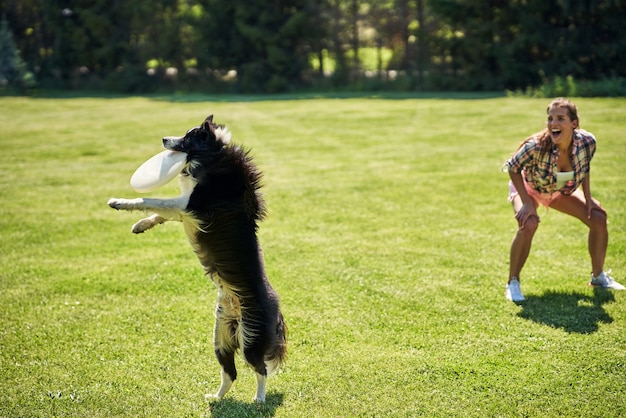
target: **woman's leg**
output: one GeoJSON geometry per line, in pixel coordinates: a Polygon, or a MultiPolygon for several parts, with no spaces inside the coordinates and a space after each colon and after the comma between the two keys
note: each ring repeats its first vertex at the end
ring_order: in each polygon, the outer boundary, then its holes
{"type": "Polygon", "coordinates": [[[587,218],[587,213],[586,202],[582,191],[578,188],[572,195],[566,196],[562,196],[553,202],[550,207],[579,219],[589,227],[588,243],[588,247],[591,258],[593,276],[597,276],[603,271],[606,252],[608,244],[607,213],[602,209],[594,209],[591,213],[591,218],[587,218]]]}
{"type": "MultiPolygon", "coordinates": [[[[533,238],[539,223],[539,218],[534,216],[528,219],[523,229],[519,228],[518,229],[511,245],[510,254],[510,264],[509,283],[513,277],[519,279],[521,271],[529,255],[533,238]]],[[[517,213],[521,209],[522,205],[521,199],[518,194],[512,201],[514,212],[517,213]]]]}

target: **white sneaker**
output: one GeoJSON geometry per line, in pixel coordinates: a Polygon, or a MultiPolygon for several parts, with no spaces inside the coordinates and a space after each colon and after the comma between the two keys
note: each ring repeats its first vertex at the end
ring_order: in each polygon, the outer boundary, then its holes
{"type": "Polygon", "coordinates": [[[626,287],[617,282],[609,276],[610,270],[607,272],[603,272],[595,278],[592,274],[592,278],[589,284],[590,286],[607,288],[615,290],[626,290],[626,287]]]}
{"type": "Polygon", "coordinates": [[[520,302],[525,300],[525,299],[521,291],[520,282],[515,276],[507,285],[505,293],[505,297],[509,300],[513,302],[520,302]]]}

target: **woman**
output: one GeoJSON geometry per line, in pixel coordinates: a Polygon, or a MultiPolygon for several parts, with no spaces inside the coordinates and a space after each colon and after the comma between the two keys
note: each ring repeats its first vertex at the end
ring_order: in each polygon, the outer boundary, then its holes
{"type": "Polygon", "coordinates": [[[547,108],[547,125],[544,130],[526,139],[512,157],[504,163],[503,170],[510,173],[510,192],[509,199],[512,203],[518,225],[518,229],[511,246],[509,279],[505,294],[508,299],[514,302],[524,301],[520,286],[520,273],[528,257],[533,237],[540,221],[537,211],[539,205],[549,207],[578,218],[589,228],[588,244],[592,267],[592,276],[589,285],[622,290],[626,288],[612,279],[604,269],[604,261],[608,243],[607,214],[598,201],[592,198],[590,186],[590,163],[596,149],[596,140],[592,134],[580,128],[576,106],[570,100],[559,98],[552,101],[547,108]]]}

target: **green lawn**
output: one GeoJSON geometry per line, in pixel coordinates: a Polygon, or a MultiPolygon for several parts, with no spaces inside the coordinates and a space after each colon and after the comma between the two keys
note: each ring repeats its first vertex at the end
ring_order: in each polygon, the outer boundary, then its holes
{"type": "MultiPolygon", "coordinates": [[[[171,96],[155,97],[0,98],[0,417],[364,417],[535,416],[616,417],[626,415],[626,293],[597,291],[587,286],[590,268],[583,225],[555,211],[540,211],[542,222],[521,281],[528,301],[519,307],[503,297],[508,267],[508,250],[516,225],[506,198],[508,176],[499,171],[502,163],[526,135],[542,128],[548,100],[467,96],[438,98],[384,97],[234,97],[171,96]],[[288,364],[268,382],[268,403],[253,405],[255,374],[240,362],[241,375],[223,402],[211,402],[204,397],[219,387],[219,369],[211,346],[215,292],[191,250],[179,223],[166,224],[136,237],[129,228],[142,214],[113,211],[106,204],[109,197],[137,197],[128,184],[131,174],[144,160],[161,150],[161,136],[182,134],[210,114],[233,131],[233,140],[250,148],[264,174],[269,216],[259,227],[269,276],[280,296],[290,332],[288,364]]],[[[611,236],[607,262],[617,280],[626,283],[626,99],[578,99],[582,127],[595,133],[599,143],[592,171],[592,192],[609,211],[611,236]]],[[[175,196],[175,182],[149,196],[175,196]]]]}

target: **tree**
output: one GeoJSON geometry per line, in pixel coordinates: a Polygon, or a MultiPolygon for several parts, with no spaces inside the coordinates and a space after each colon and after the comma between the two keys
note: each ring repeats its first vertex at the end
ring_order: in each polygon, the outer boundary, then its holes
{"type": "MultiPolygon", "coordinates": [[[[357,87],[365,62],[360,60],[364,48],[377,48],[379,74],[383,74],[383,51],[393,51],[384,70],[400,70],[395,88],[457,90],[517,89],[537,85],[556,77],[573,76],[577,81],[626,76],[626,33],[622,29],[626,16],[626,3],[622,0],[274,0],[138,0],[129,1],[89,0],[0,0],[0,12],[11,25],[12,39],[2,43],[19,51],[23,60],[13,68],[28,68],[36,74],[39,85],[58,88],[103,88],[140,92],[151,88],[220,87],[212,78],[214,74],[237,73],[237,78],[228,80],[225,88],[249,92],[276,92],[301,87],[315,78],[312,62],[320,61],[318,78],[326,77],[324,52],[335,66],[329,85],[357,87]]],[[[4,64],[14,53],[4,51],[4,64]]],[[[360,86],[387,86],[364,83],[360,86]]]]}
{"type": "Polygon", "coordinates": [[[425,0],[416,0],[416,5],[415,3],[418,28],[417,29],[417,61],[418,83],[419,86],[423,86],[424,82],[424,76],[427,66],[428,53],[427,46],[427,29],[426,25],[425,0]]]}
{"type": "Polygon", "coordinates": [[[7,20],[3,17],[0,23],[0,88],[8,87],[12,87],[20,89],[24,89],[34,87],[35,81],[33,74],[26,69],[26,65],[22,59],[18,50],[15,45],[12,33],[9,29],[7,20]]]}
{"type": "Polygon", "coordinates": [[[321,79],[325,77],[325,67],[324,51],[327,51],[331,43],[329,37],[330,37],[331,7],[328,0],[320,0],[307,2],[306,13],[309,23],[311,27],[311,31],[309,40],[311,52],[317,57],[318,63],[318,78],[321,79]]]}
{"type": "Polygon", "coordinates": [[[243,0],[203,0],[205,15],[202,25],[199,29],[205,42],[202,61],[217,69],[235,69],[237,73],[237,83],[240,89],[250,92],[274,92],[283,91],[301,83],[302,73],[309,69],[308,55],[310,51],[310,33],[314,33],[310,28],[308,19],[305,11],[309,0],[283,0],[271,2],[243,0]]]}
{"type": "Polygon", "coordinates": [[[442,20],[443,35],[437,40],[439,58],[438,71],[455,88],[484,89],[521,88],[539,84],[547,79],[572,75],[576,79],[596,79],[626,76],[626,38],[621,27],[626,17],[626,4],[622,1],[560,0],[429,0],[430,9],[442,20]]]}

